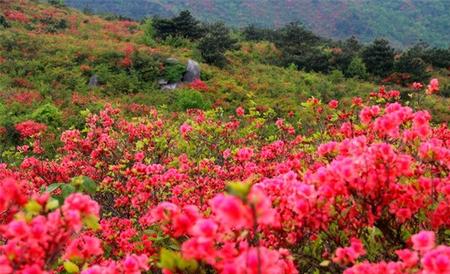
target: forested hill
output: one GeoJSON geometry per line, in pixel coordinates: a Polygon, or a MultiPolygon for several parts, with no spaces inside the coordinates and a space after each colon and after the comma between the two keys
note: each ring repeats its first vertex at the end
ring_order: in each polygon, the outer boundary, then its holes
{"type": "Polygon", "coordinates": [[[242,0],[97,0],[65,0],[66,4],[79,8],[99,12],[114,13],[138,19],[148,16],[168,16],[173,15],[184,9],[189,9],[198,18],[208,21],[220,20],[234,26],[244,26],[250,24],[268,27],[278,27],[292,21],[300,21],[317,33],[323,36],[342,39],[354,35],[364,41],[370,41],[377,37],[384,37],[388,39],[396,46],[408,46],[421,40],[429,42],[432,46],[448,47],[450,39],[450,0],[395,0],[391,1],[381,0],[242,0]]]}

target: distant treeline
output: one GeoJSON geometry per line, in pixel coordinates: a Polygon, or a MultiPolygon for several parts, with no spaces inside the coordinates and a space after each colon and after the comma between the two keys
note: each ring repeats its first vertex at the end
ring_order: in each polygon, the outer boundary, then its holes
{"type": "Polygon", "coordinates": [[[192,16],[189,11],[183,11],[177,16],[170,18],[159,18],[147,19],[145,28],[148,41],[156,40],[161,41],[169,40],[184,39],[195,42],[203,57],[205,62],[221,66],[225,65],[224,53],[228,50],[236,49],[239,41],[267,41],[273,43],[279,51],[280,57],[273,60],[269,60],[272,64],[280,66],[294,66],[300,70],[328,73],[335,70],[339,70],[347,77],[357,77],[362,79],[373,78],[382,79],[400,84],[406,84],[416,81],[426,81],[430,75],[430,68],[450,68],[450,48],[445,49],[431,47],[425,42],[419,43],[412,47],[402,51],[392,47],[388,40],[380,38],[369,44],[362,44],[354,37],[338,41],[323,38],[307,29],[299,23],[290,23],[276,30],[261,28],[251,25],[239,30],[229,28],[223,24],[204,24],[192,16]]]}

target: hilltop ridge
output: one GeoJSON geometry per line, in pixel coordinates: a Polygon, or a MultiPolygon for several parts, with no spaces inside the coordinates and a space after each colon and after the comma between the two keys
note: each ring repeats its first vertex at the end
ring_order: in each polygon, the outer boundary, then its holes
{"type": "Polygon", "coordinates": [[[350,0],[346,1],[308,0],[268,0],[264,1],[246,0],[138,0],[130,0],[126,1],[110,0],[93,1],[87,0],[66,0],[67,4],[78,8],[100,12],[113,13],[137,19],[141,19],[147,16],[172,16],[185,9],[192,11],[195,16],[205,21],[222,21],[232,26],[245,26],[251,24],[267,27],[278,27],[293,21],[299,21],[315,32],[326,37],[342,39],[354,35],[366,42],[378,37],[385,37],[398,47],[409,46],[421,40],[429,42],[434,46],[448,47],[450,40],[450,13],[450,1],[442,0],[423,1],[419,0],[386,1],[376,0],[350,0]]]}

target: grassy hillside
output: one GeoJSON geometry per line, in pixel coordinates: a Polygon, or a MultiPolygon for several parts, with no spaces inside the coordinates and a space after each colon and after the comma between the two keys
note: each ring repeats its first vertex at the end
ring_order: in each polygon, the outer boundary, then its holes
{"type": "MultiPolygon", "coordinates": [[[[156,106],[171,111],[183,110],[186,100],[199,100],[202,107],[220,107],[229,112],[240,106],[275,110],[276,114],[282,116],[302,109],[301,102],[312,96],[327,101],[335,98],[349,101],[352,96],[367,97],[370,92],[377,89],[377,84],[345,78],[338,72],[328,74],[308,73],[291,68],[283,68],[267,64],[267,59],[277,59],[280,52],[269,42],[241,42],[241,49],[226,53],[230,64],[223,69],[201,63],[202,78],[208,88],[192,95],[188,91],[193,89],[188,85],[173,91],[161,91],[157,81],[167,77],[170,72],[165,63],[166,58],[175,57],[184,65],[190,57],[201,62],[201,58],[194,46],[188,42],[183,46],[174,47],[161,42],[151,47],[144,44],[142,27],[139,23],[128,21],[109,21],[97,16],[89,16],[73,9],[56,7],[45,4],[33,4],[29,1],[0,3],[1,9],[7,16],[10,27],[0,29],[0,101],[3,112],[3,124],[12,124],[32,118],[40,117],[43,112],[54,110],[61,113],[61,117],[55,121],[55,127],[70,127],[83,120],[78,114],[86,109],[96,110],[107,101],[128,110],[141,107],[156,106]],[[93,74],[98,76],[99,85],[91,88],[88,83],[93,74]]],[[[432,106],[439,120],[448,120],[448,99],[441,98],[437,105],[432,97],[427,97],[423,103],[432,106]]],[[[441,77],[442,86],[446,87],[448,79],[441,77]]]]}
{"type": "Polygon", "coordinates": [[[66,3],[75,7],[88,9],[98,12],[116,13],[133,18],[142,18],[146,16],[166,16],[175,14],[184,9],[189,9],[200,19],[210,21],[223,21],[234,26],[244,26],[250,24],[255,24],[268,27],[279,27],[292,21],[300,21],[314,31],[326,37],[345,38],[354,35],[366,42],[370,41],[377,37],[384,37],[390,40],[395,46],[409,46],[421,40],[428,41],[434,46],[449,47],[450,35],[448,31],[450,27],[450,2],[445,0],[433,0],[429,1],[413,0],[386,1],[382,0],[350,0],[346,1],[310,0],[269,0],[265,1],[245,0],[204,0],[200,1],[184,0],[132,0],[128,1],[106,0],[97,1],[79,0],[66,0],[66,3]]]}

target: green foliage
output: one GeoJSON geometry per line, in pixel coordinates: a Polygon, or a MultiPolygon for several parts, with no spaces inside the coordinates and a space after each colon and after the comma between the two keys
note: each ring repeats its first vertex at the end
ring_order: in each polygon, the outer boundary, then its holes
{"type": "Polygon", "coordinates": [[[164,75],[163,77],[170,83],[175,83],[181,81],[186,69],[184,64],[176,63],[174,64],[167,64],[165,68],[164,75]]]}
{"type": "Polygon", "coordinates": [[[368,75],[366,67],[363,61],[360,57],[355,57],[351,62],[348,67],[345,73],[346,76],[349,77],[353,77],[357,78],[362,79],[362,80],[367,79],[368,75]]]}
{"type": "Polygon", "coordinates": [[[330,79],[333,84],[337,84],[343,81],[344,79],[344,74],[339,70],[333,70],[330,74],[330,79]]]}
{"type": "Polygon", "coordinates": [[[48,193],[62,205],[64,201],[70,194],[78,192],[87,193],[85,194],[94,195],[97,191],[97,183],[90,178],[85,176],[79,176],[71,179],[70,183],[53,183],[42,189],[42,191],[48,193]]]}
{"type": "Polygon", "coordinates": [[[428,80],[431,74],[427,72],[427,65],[422,58],[414,56],[414,54],[410,51],[402,54],[399,59],[395,63],[395,72],[406,73],[410,76],[409,82],[424,82],[428,80]]]}
{"type": "Polygon", "coordinates": [[[446,98],[450,98],[450,84],[446,84],[448,85],[443,85],[441,88],[440,92],[439,93],[440,95],[446,98]]]}
{"type": "Polygon", "coordinates": [[[229,50],[234,50],[238,49],[237,40],[231,37],[229,29],[225,25],[221,23],[217,23],[209,26],[207,34],[201,39],[199,43],[198,48],[202,56],[206,63],[215,65],[220,67],[226,64],[225,52],[229,50]]]}
{"type": "Polygon", "coordinates": [[[140,52],[135,52],[132,57],[132,70],[137,76],[140,81],[141,88],[145,88],[146,84],[150,84],[158,79],[160,75],[160,66],[162,57],[154,54],[151,55],[146,53],[140,52]]]}
{"type": "Polygon", "coordinates": [[[74,263],[68,260],[65,260],[63,264],[65,271],[67,271],[67,273],[78,273],[80,270],[78,266],[74,263]]]}
{"type": "Polygon", "coordinates": [[[164,248],[161,249],[159,266],[164,269],[170,270],[172,272],[176,273],[180,272],[181,273],[199,273],[196,272],[198,268],[198,264],[196,260],[188,260],[184,259],[182,255],[178,252],[177,252],[164,248]]]}
{"type": "Polygon", "coordinates": [[[46,25],[46,32],[51,33],[57,33],[65,30],[69,27],[68,23],[65,19],[55,20],[51,19],[53,18],[48,18],[44,19],[41,19],[41,22],[46,25]]]}
{"type": "Polygon", "coordinates": [[[200,92],[194,90],[184,89],[183,90],[179,90],[176,94],[175,101],[175,103],[180,110],[184,111],[190,109],[202,109],[204,110],[210,108],[210,104],[203,96],[200,92]]]}
{"type": "Polygon", "coordinates": [[[153,25],[155,32],[155,36],[160,39],[165,39],[171,36],[174,37],[180,37],[188,39],[193,40],[199,39],[202,35],[203,30],[200,25],[200,22],[193,17],[189,11],[185,10],[185,11],[180,12],[178,16],[168,19],[155,18],[153,21],[153,25]]]}
{"type": "Polygon", "coordinates": [[[153,89],[156,81],[160,76],[160,71],[161,57],[157,55],[152,55],[142,52],[136,52],[131,56],[132,64],[130,68],[122,68],[116,65],[124,57],[121,53],[114,51],[105,51],[99,55],[99,57],[96,61],[96,65],[92,72],[98,76],[99,83],[104,86],[107,92],[112,94],[123,93],[135,93],[141,91],[145,91],[153,89]]]}
{"type": "Polygon", "coordinates": [[[175,36],[169,35],[171,36],[167,36],[163,41],[161,41],[164,45],[176,48],[187,48],[191,47],[191,41],[186,38],[184,38],[180,36],[175,36]]]}
{"type": "Polygon", "coordinates": [[[429,63],[436,67],[441,68],[450,68],[450,46],[446,49],[436,48],[432,48],[425,50],[424,50],[422,58],[423,59],[428,63],[429,63]]]}
{"type": "Polygon", "coordinates": [[[243,182],[231,182],[227,184],[226,188],[228,193],[237,197],[243,200],[246,200],[250,191],[251,187],[251,184],[243,182]]]}
{"type": "Polygon", "coordinates": [[[256,27],[253,23],[244,28],[242,32],[245,39],[245,40],[250,41],[264,41],[264,40],[268,41],[272,41],[274,40],[276,35],[276,31],[269,29],[256,27]]]}
{"type": "Polygon", "coordinates": [[[6,122],[7,112],[6,107],[0,102],[0,126],[4,126],[5,120],[6,122]]]}
{"type": "Polygon", "coordinates": [[[329,63],[327,54],[320,48],[321,39],[313,33],[297,23],[292,23],[287,25],[278,31],[276,36],[275,43],[277,47],[281,52],[282,56],[281,61],[282,65],[287,66],[293,63],[300,69],[303,69],[307,71],[320,71],[325,72],[329,70],[329,63]]]}
{"type": "Polygon", "coordinates": [[[48,0],[48,3],[54,6],[59,7],[64,7],[65,5],[65,1],[63,0],[48,0]]]}
{"type": "Polygon", "coordinates": [[[149,46],[155,46],[156,43],[154,39],[155,39],[155,33],[156,35],[155,29],[153,25],[153,20],[150,18],[149,18],[145,20],[142,26],[142,28],[144,31],[143,40],[144,44],[148,45],[149,46]]]}
{"type": "Polygon", "coordinates": [[[31,117],[34,120],[38,122],[43,123],[49,126],[49,127],[53,127],[56,128],[60,126],[62,121],[62,113],[57,107],[50,103],[46,104],[42,105],[32,112],[31,117]]]}
{"type": "Polygon", "coordinates": [[[352,36],[352,37],[344,41],[339,41],[336,46],[337,46],[336,50],[332,52],[332,57],[329,64],[335,67],[342,71],[346,71],[353,59],[359,55],[362,46],[356,37],[352,36]]]}
{"type": "Polygon", "coordinates": [[[377,39],[363,51],[362,56],[364,62],[368,71],[369,72],[375,75],[384,77],[391,73],[394,66],[394,49],[389,45],[389,41],[382,39],[377,39]]]}
{"type": "Polygon", "coordinates": [[[10,145],[14,145],[12,146],[18,145],[20,140],[20,136],[18,132],[16,131],[14,125],[14,121],[11,117],[8,110],[5,105],[0,102],[0,132],[4,129],[4,133],[0,133],[0,161],[3,161],[3,156],[2,158],[3,151],[7,149],[9,144],[10,145]]]}
{"type": "Polygon", "coordinates": [[[131,93],[135,93],[141,91],[140,86],[140,84],[138,76],[135,72],[131,74],[124,71],[118,72],[120,73],[110,75],[107,79],[106,88],[111,94],[125,93],[126,94],[131,93]]]}
{"type": "Polygon", "coordinates": [[[0,27],[7,28],[11,27],[10,23],[9,23],[3,15],[0,15],[0,27]]]}

